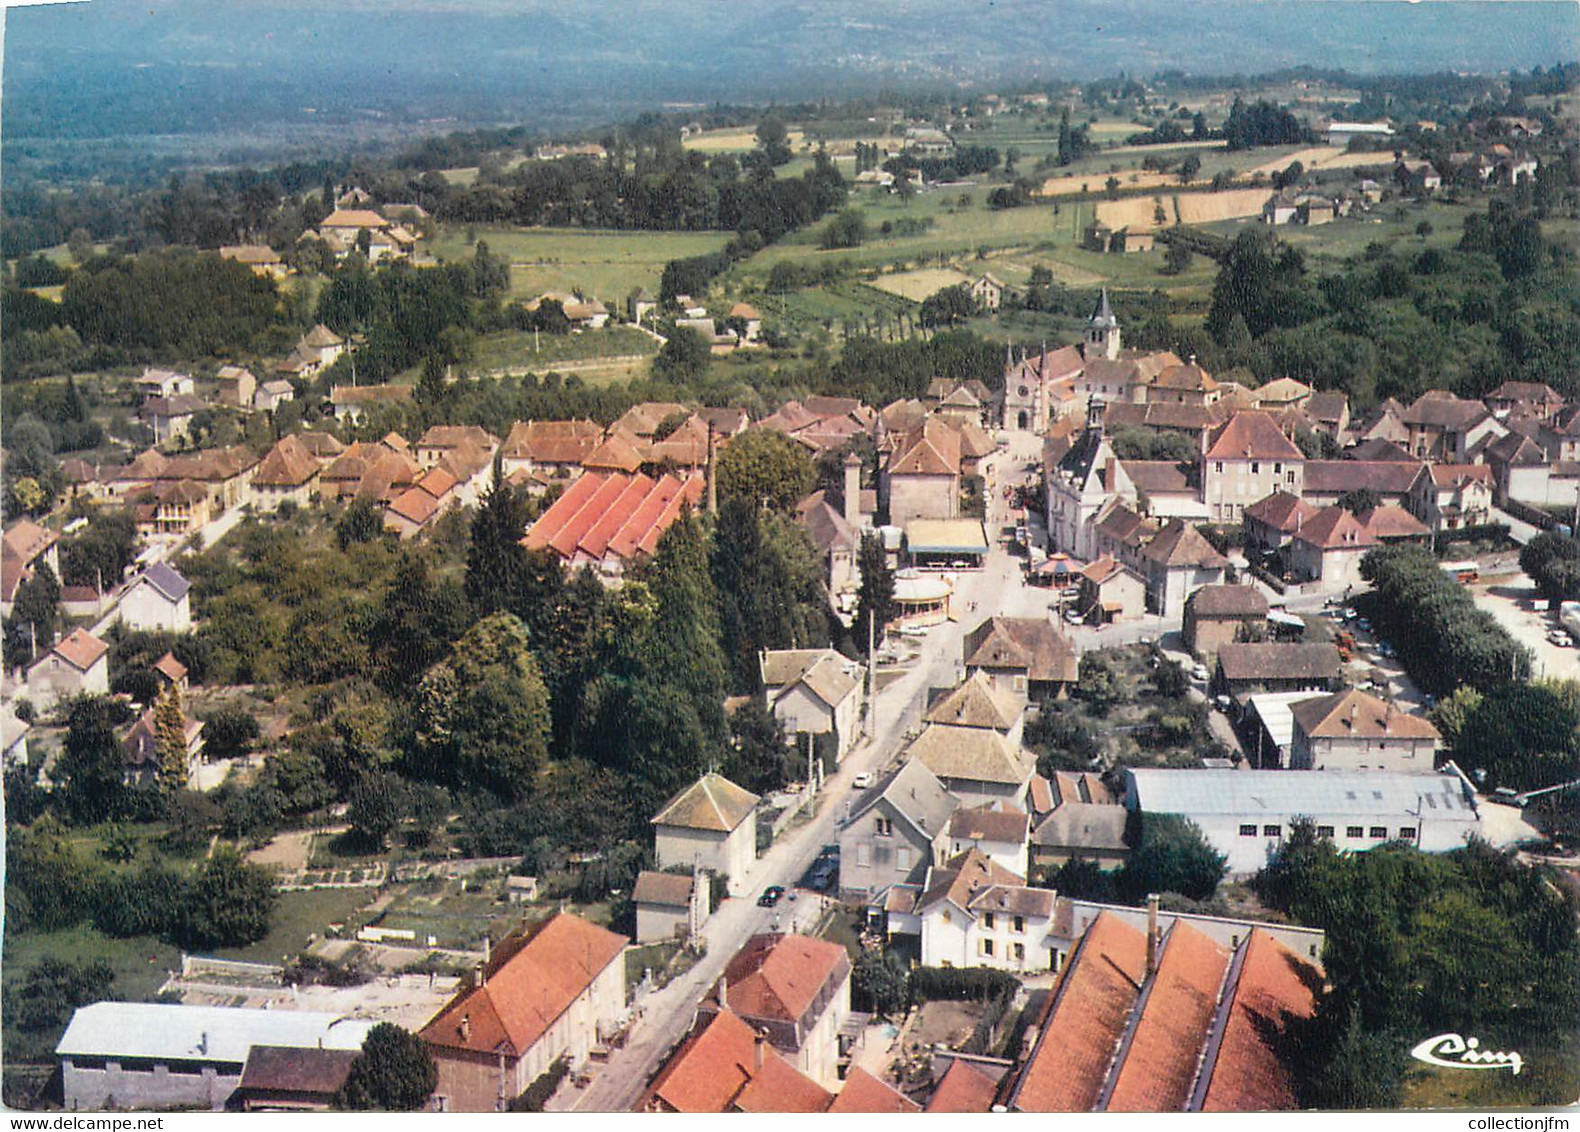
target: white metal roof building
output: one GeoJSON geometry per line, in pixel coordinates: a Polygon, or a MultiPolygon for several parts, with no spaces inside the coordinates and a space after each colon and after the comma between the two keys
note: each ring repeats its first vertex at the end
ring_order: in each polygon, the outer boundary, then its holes
{"type": "Polygon", "coordinates": [[[1394,839],[1408,841],[1425,851],[1446,851],[1461,847],[1468,836],[1480,832],[1480,818],[1473,796],[1459,777],[1446,773],[1419,774],[1325,771],[1319,774],[1276,770],[1140,769],[1126,770],[1125,806],[1143,813],[1178,814],[1196,822],[1212,845],[1227,856],[1231,874],[1248,874],[1262,867],[1299,817],[1308,818],[1342,850],[1364,850],[1394,839]]]}
{"type": "Polygon", "coordinates": [[[65,1107],[69,1110],[119,1108],[222,1107],[236,1086],[253,1045],[359,1051],[374,1022],[332,1013],[140,1003],[100,1002],[77,1009],[55,1050],[62,1066],[65,1107]]]}

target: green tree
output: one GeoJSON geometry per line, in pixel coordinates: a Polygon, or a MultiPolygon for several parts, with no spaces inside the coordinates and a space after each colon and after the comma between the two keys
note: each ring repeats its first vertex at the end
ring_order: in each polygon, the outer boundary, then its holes
{"type": "Polygon", "coordinates": [[[1180,815],[1148,814],[1141,819],[1141,833],[1118,877],[1119,889],[1133,902],[1138,902],[1149,893],[1175,892],[1194,900],[1204,900],[1212,896],[1227,871],[1226,857],[1212,847],[1196,824],[1180,815]]]}
{"type": "Polygon", "coordinates": [[[1178,179],[1182,185],[1187,185],[1195,180],[1201,169],[1202,162],[1200,156],[1195,153],[1189,153],[1181,162],[1178,172],[1178,179]]]}
{"type": "Polygon", "coordinates": [[[375,851],[383,851],[390,835],[405,818],[407,807],[407,792],[404,782],[397,776],[381,770],[374,770],[363,775],[352,787],[348,796],[347,817],[358,840],[365,846],[375,851]]]}
{"type": "Polygon", "coordinates": [[[154,705],[154,720],[159,784],[166,792],[185,788],[188,778],[188,752],[185,732],[186,722],[178,685],[170,684],[154,705]]]}
{"type": "Polygon", "coordinates": [[[1183,240],[1176,238],[1167,244],[1165,252],[1165,267],[1168,274],[1177,275],[1188,269],[1193,260],[1193,254],[1188,244],[1183,240]]]}
{"type": "Polygon", "coordinates": [[[343,551],[353,545],[375,541],[383,534],[384,526],[377,504],[371,498],[359,497],[348,506],[335,523],[335,535],[338,546],[343,551]]]}
{"type": "Polygon", "coordinates": [[[67,711],[68,727],[64,751],[55,770],[66,813],[79,823],[88,824],[104,821],[122,812],[127,802],[127,792],[124,782],[125,756],[116,730],[119,714],[114,704],[106,698],[84,696],[73,701],[67,711]]]}
{"type": "Polygon", "coordinates": [[[1075,693],[1078,698],[1088,703],[1099,716],[1105,716],[1112,707],[1128,698],[1128,693],[1123,680],[1112,658],[1099,651],[1092,651],[1081,656],[1079,666],[1078,681],[1075,693]]]}
{"type": "Polygon", "coordinates": [[[777,167],[788,163],[792,156],[787,126],[780,118],[770,115],[762,119],[758,124],[755,135],[757,142],[770,165],[777,167]]]}
{"type": "Polygon", "coordinates": [[[5,660],[8,665],[18,667],[31,663],[36,657],[49,651],[58,630],[60,586],[47,562],[39,561],[32,576],[23,579],[16,589],[12,613],[5,626],[5,660]]]}
{"type": "Polygon", "coordinates": [[[840,211],[824,228],[819,245],[825,249],[847,249],[859,247],[866,238],[867,230],[865,215],[859,208],[847,208],[840,211]]]}
{"type": "Polygon", "coordinates": [[[948,327],[967,321],[977,314],[977,304],[964,284],[944,288],[923,300],[918,313],[918,323],[927,328],[948,327]]]}
{"type": "Polygon", "coordinates": [[[204,717],[204,747],[207,757],[219,759],[240,757],[248,753],[260,735],[260,729],[256,717],[246,710],[239,708],[222,708],[204,717]]]}
{"type": "Polygon", "coordinates": [[[27,971],[13,999],[8,995],[8,1024],[30,1033],[52,1031],[63,1026],[77,1008],[113,997],[114,969],[103,959],[72,960],[46,956],[27,971]]]}
{"type": "Polygon", "coordinates": [[[1383,504],[1380,496],[1375,490],[1368,488],[1358,488],[1347,492],[1340,496],[1337,502],[1339,507],[1358,516],[1383,504]]]}
{"type": "Polygon", "coordinates": [[[257,942],[267,934],[276,898],[273,876],[269,871],[246,862],[235,849],[222,845],[201,868],[190,887],[179,935],[182,946],[206,950],[219,947],[238,947],[257,942]]]}
{"type": "Polygon", "coordinates": [[[349,1110],[414,1111],[422,1108],[438,1083],[437,1066],[425,1042],[410,1032],[391,1023],[381,1022],[370,1029],[361,1051],[352,1063],[345,1082],[336,1099],[338,1107],[349,1110]]]}
{"type": "Polygon", "coordinates": [[[1559,686],[1546,682],[1515,682],[1489,687],[1457,735],[1452,749],[1455,760],[1466,770],[1486,772],[1485,787],[1507,786],[1519,789],[1531,789],[1560,784],[1580,777],[1580,721],[1572,698],[1559,686]]]}
{"type": "Polygon", "coordinates": [[[905,962],[899,955],[876,948],[864,948],[857,957],[851,972],[851,988],[853,996],[862,1002],[865,1009],[886,1017],[894,1017],[904,1011],[909,1001],[909,972],[905,962]]]}
{"type": "Polygon", "coordinates": [[[526,549],[520,544],[527,527],[527,511],[523,496],[504,480],[501,461],[496,458],[492,481],[473,520],[467,562],[465,589],[475,615],[483,617],[498,611],[513,609],[525,588],[528,566],[526,549]]]}
{"type": "Polygon", "coordinates": [[[421,376],[413,391],[413,398],[419,405],[432,406],[442,402],[449,388],[445,379],[445,366],[437,353],[429,353],[424,358],[421,376]]]}
{"type": "Polygon", "coordinates": [[[796,776],[789,766],[796,753],[789,744],[781,721],[763,705],[756,696],[733,711],[729,719],[730,737],[730,754],[723,768],[724,776],[753,793],[764,795],[778,790],[796,776]]]}
{"type": "Polygon", "coordinates": [[[814,463],[803,446],[775,429],[751,429],[734,438],[719,454],[716,461],[717,488],[721,507],[737,501],[753,508],[764,505],[781,512],[788,512],[814,487],[814,463]]]}
{"type": "Polygon", "coordinates": [[[547,693],[523,623],[510,613],[497,613],[484,618],[459,639],[446,660],[434,666],[423,678],[417,691],[415,757],[421,777],[444,785],[480,785],[507,799],[520,799],[529,793],[547,757],[551,720],[547,693]]]}
{"type": "Polygon", "coordinates": [[[699,377],[706,371],[711,355],[711,346],[699,331],[691,327],[676,327],[652,362],[653,376],[676,383],[684,383],[699,377]]]}
{"type": "Polygon", "coordinates": [[[863,534],[859,554],[860,581],[858,592],[858,606],[853,631],[864,653],[869,636],[877,644],[882,644],[887,626],[897,615],[898,609],[894,599],[894,574],[887,564],[887,556],[880,538],[875,534],[863,534]]]}

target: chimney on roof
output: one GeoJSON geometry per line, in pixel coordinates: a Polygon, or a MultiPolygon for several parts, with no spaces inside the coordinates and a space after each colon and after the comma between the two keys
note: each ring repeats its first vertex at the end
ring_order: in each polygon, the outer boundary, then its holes
{"type": "Polygon", "coordinates": [[[753,1063],[754,1073],[760,1073],[763,1068],[767,1038],[763,1031],[757,1030],[754,1035],[753,1063]]]}
{"type": "Polygon", "coordinates": [[[463,1042],[469,1041],[471,1034],[471,1027],[469,1014],[463,1014],[458,1027],[459,1036],[463,1042]]]}
{"type": "Polygon", "coordinates": [[[1157,963],[1159,895],[1153,892],[1147,898],[1146,970],[1145,978],[1150,979],[1156,971],[1157,963]]]}

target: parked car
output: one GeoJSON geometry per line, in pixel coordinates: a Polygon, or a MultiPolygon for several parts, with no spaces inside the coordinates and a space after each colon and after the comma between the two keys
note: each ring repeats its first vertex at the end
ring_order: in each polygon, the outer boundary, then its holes
{"type": "Polygon", "coordinates": [[[1197,663],[1193,667],[1191,671],[1192,678],[1197,681],[1204,682],[1208,679],[1209,674],[1205,665],[1201,663],[1197,663]]]}
{"type": "Polygon", "coordinates": [[[873,781],[873,773],[864,771],[856,774],[852,780],[853,786],[859,789],[865,789],[871,786],[873,781]]]}
{"type": "Polygon", "coordinates": [[[1066,621],[1073,625],[1080,625],[1084,623],[1084,616],[1077,610],[1072,608],[1066,611],[1065,616],[1066,621]]]}
{"type": "Polygon", "coordinates": [[[772,885],[764,890],[757,903],[761,907],[775,907],[784,895],[785,891],[784,886],[772,885]]]}

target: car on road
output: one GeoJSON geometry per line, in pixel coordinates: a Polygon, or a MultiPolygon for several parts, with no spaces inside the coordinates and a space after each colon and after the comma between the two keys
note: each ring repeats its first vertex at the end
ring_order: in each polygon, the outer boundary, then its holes
{"type": "Polygon", "coordinates": [[[1080,625],[1084,623],[1084,616],[1077,610],[1073,608],[1066,611],[1065,616],[1065,620],[1073,625],[1080,625]]]}
{"type": "Polygon", "coordinates": [[[866,771],[856,773],[852,781],[853,786],[858,789],[865,789],[871,786],[873,779],[873,773],[866,771]]]}
{"type": "Polygon", "coordinates": [[[1197,681],[1202,682],[1207,681],[1209,675],[1208,670],[1204,664],[1198,663],[1193,666],[1191,672],[1192,678],[1197,681]]]}
{"type": "Polygon", "coordinates": [[[760,907],[771,908],[777,906],[785,892],[784,886],[772,885],[766,888],[757,902],[760,907]]]}
{"type": "Polygon", "coordinates": [[[837,875],[837,863],[832,860],[821,860],[813,866],[808,875],[809,887],[820,892],[826,892],[831,886],[837,875]]]}
{"type": "Polygon", "coordinates": [[[1550,630],[1547,635],[1547,639],[1550,644],[1561,648],[1572,647],[1574,643],[1572,638],[1565,630],[1550,630]]]}

